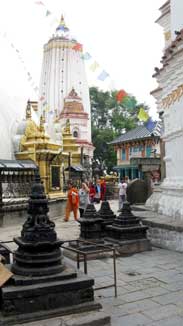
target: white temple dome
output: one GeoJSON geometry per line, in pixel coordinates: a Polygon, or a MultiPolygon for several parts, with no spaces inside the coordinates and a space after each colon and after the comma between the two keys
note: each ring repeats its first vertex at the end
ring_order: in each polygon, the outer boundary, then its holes
{"type": "Polygon", "coordinates": [[[25,105],[24,101],[18,98],[10,96],[2,90],[0,90],[0,128],[1,132],[0,153],[0,159],[14,159],[14,153],[12,143],[12,137],[15,135],[17,127],[18,119],[22,118],[25,105]]]}

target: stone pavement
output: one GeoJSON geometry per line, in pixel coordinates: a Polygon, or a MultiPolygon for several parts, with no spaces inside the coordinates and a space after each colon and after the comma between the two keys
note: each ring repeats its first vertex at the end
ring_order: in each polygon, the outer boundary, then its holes
{"type": "MultiPolygon", "coordinates": [[[[95,294],[96,300],[102,304],[104,312],[111,315],[112,322],[112,326],[169,326],[183,326],[183,254],[163,249],[155,248],[149,252],[140,253],[129,257],[117,257],[117,264],[118,298],[114,297],[114,288],[96,291],[95,294]]],[[[91,261],[88,262],[88,274],[95,278],[96,286],[101,286],[113,283],[113,265],[111,257],[106,259],[91,261]]],[[[63,218],[59,217],[55,220],[57,233],[60,238],[65,239],[77,238],[79,231],[79,225],[73,221],[73,217],[69,222],[63,222],[63,218]]],[[[14,236],[19,234],[21,226],[11,226],[5,228],[1,228],[1,240],[10,239],[14,236]]],[[[24,324],[28,326],[62,326],[62,317],[24,324]]],[[[117,211],[117,201],[110,201],[111,207],[114,211],[117,211]]],[[[100,204],[95,207],[100,207],[100,204]]]]}

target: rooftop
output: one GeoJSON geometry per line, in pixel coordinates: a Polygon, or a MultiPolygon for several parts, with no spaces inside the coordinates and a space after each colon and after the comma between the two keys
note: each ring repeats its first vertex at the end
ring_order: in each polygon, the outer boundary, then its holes
{"type": "Polygon", "coordinates": [[[109,143],[112,144],[116,144],[128,141],[136,140],[153,137],[153,136],[160,137],[162,133],[163,130],[161,121],[158,121],[152,131],[150,131],[143,125],[137,127],[121,135],[109,143]]]}

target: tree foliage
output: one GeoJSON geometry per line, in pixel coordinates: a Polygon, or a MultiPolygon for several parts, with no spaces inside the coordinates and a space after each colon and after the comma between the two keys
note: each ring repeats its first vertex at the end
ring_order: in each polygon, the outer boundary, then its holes
{"type": "Polygon", "coordinates": [[[138,119],[137,117],[140,107],[143,107],[147,112],[148,108],[144,103],[138,103],[134,96],[128,96],[123,99],[120,103],[116,100],[117,91],[107,92],[102,91],[95,87],[91,87],[90,90],[91,112],[92,130],[92,140],[95,147],[94,155],[94,159],[100,162],[105,162],[108,172],[109,172],[116,163],[116,155],[113,149],[113,146],[108,144],[110,142],[115,138],[125,132],[136,127],[138,123],[138,119]]]}

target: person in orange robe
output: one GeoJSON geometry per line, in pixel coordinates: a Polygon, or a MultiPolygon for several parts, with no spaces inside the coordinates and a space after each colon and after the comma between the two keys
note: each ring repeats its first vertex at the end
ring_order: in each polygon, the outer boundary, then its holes
{"type": "Polygon", "coordinates": [[[68,221],[70,216],[70,212],[73,211],[74,217],[74,218],[77,222],[78,217],[76,216],[78,216],[79,198],[78,191],[76,187],[75,188],[71,181],[70,183],[69,181],[68,186],[68,193],[67,197],[66,212],[64,221],[68,221]]]}

